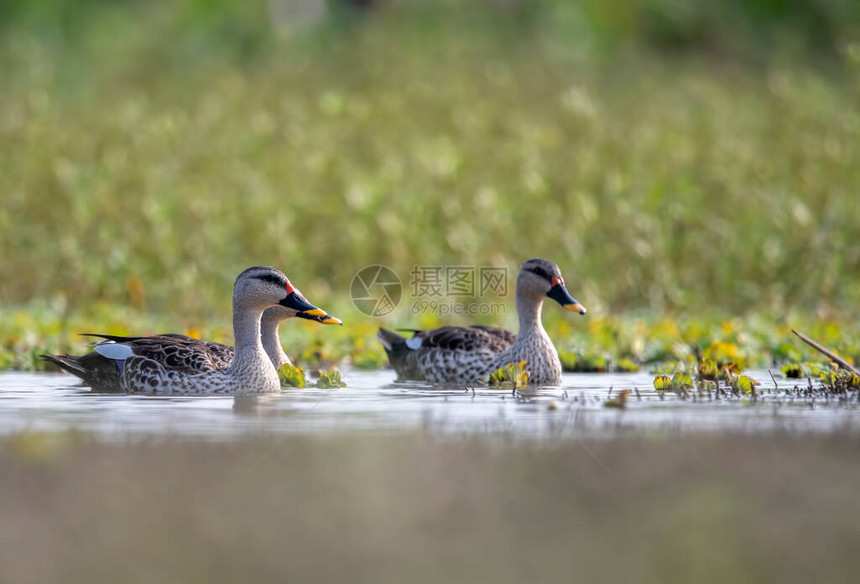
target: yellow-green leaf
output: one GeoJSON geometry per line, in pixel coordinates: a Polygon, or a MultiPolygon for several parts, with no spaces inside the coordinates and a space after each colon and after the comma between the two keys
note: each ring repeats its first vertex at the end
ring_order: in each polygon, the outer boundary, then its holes
{"type": "Polygon", "coordinates": [[[671,381],[671,385],[673,390],[677,392],[682,392],[689,389],[693,389],[693,381],[691,377],[685,373],[678,371],[674,375],[671,381]]]}
{"type": "Polygon", "coordinates": [[[672,386],[672,381],[670,377],[666,375],[658,375],[654,380],[654,386],[655,390],[659,392],[671,390],[672,386]]]}
{"type": "Polygon", "coordinates": [[[342,381],[340,370],[336,370],[329,372],[321,372],[318,380],[316,386],[318,388],[328,389],[345,387],[346,383],[342,381]]]}
{"type": "Polygon", "coordinates": [[[717,363],[712,359],[704,359],[699,365],[698,369],[699,377],[702,379],[707,379],[711,380],[716,379],[719,371],[717,363]]]}
{"type": "Polygon", "coordinates": [[[732,377],[732,389],[744,395],[750,394],[755,386],[755,382],[749,377],[745,375],[736,375],[732,377]]]}
{"type": "Polygon", "coordinates": [[[298,388],[302,388],[306,387],[306,379],[303,370],[290,364],[284,364],[278,371],[279,378],[282,386],[288,386],[298,388]]]}

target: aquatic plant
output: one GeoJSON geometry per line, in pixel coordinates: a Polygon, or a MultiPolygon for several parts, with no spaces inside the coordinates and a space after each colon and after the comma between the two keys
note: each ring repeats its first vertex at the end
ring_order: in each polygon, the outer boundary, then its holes
{"type": "Polygon", "coordinates": [[[719,373],[719,365],[712,359],[704,359],[698,364],[697,371],[699,379],[708,380],[715,380],[719,373]]]}
{"type": "Polygon", "coordinates": [[[780,371],[788,378],[792,378],[797,379],[809,375],[809,368],[805,364],[793,362],[794,363],[786,363],[780,367],[780,371]]]}
{"type": "Polygon", "coordinates": [[[609,361],[605,355],[597,353],[573,351],[560,351],[559,358],[562,364],[563,371],[570,372],[607,372],[609,369],[609,361]]]}
{"type": "Polygon", "coordinates": [[[488,381],[488,385],[492,387],[523,389],[528,386],[528,374],[525,360],[520,362],[507,364],[504,368],[500,368],[490,374],[488,381]]]}
{"type": "Polygon", "coordinates": [[[682,396],[686,395],[689,390],[693,389],[694,385],[693,378],[681,370],[675,372],[671,378],[666,375],[659,375],[654,380],[654,389],[659,392],[672,391],[682,396]]]}
{"type": "Polygon", "coordinates": [[[288,363],[279,368],[278,374],[281,381],[281,385],[285,387],[302,388],[306,387],[307,383],[306,377],[303,369],[288,363]]]}
{"type": "Polygon", "coordinates": [[[614,363],[612,369],[617,372],[638,372],[640,369],[640,365],[631,359],[627,358],[622,358],[615,362],[614,363]]]}
{"type": "Polygon", "coordinates": [[[755,389],[756,383],[753,379],[746,375],[734,373],[730,371],[726,370],[727,381],[729,382],[733,392],[743,395],[750,395],[755,389]]]}
{"type": "Polygon", "coordinates": [[[835,393],[840,393],[852,390],[860,389],[860,377],[855,372],[842,368],[837,363],[830,363],[829,370],[820,372],[818,376],[821,383],[835,393]]]}
{"type": "MultiPolygon", "coordinates": [[[[666,318],[621,317],[603,318],[599,325],[584,330],[555,319],[547,323],[548,334],[559,344],[559,355],[566,371],[627,371],[644,363],[650,373],[672,375],[681,369],[699,381],[714,378],[714,360],[696,356],[695,346],[708,346],[728,327],[718,319],[699,317],[676,318],[669,322],[666,318]],[[612,336],[628,339],[613,346],[612,336]]],[[[68,315],[52,307],[35,303],[27,308],[0,310],[0,370],[53,370],[38,355],[44,353],[83,353],[90,347],[89,340],[77,334],[96,330],[119,335],[139,335],[154,334],[177,327],[205,338],[228,344],[232,342],[229,325],[223,318],[195,319],[163,313],[141,312],[119,304],[96,303],[87,310],[68,315]]],[[[290,347],[293,362],[302,367],[326,369],[336,364],[347,363],[358,369],[378,369],[385,365],[384,353],[374,337],[378,323],[371,319],[357,319],[343,327],[329,327],[323,332],[316,323],[299,322],[280,333],[286,347],[290,347]]],[[[752,317],[732,322],[729,334],[743,339],[735,348],[750,368],[773,368],[792,378],[817,377],[828,367],[828,360],[797,341],[793,352],[801,359],[783,362],[779,356],[788,354],[783,341],[791,338],[790,330],[783,325],[752,317]]],[[[829,323],[805,322],[805,328],[839,352],[850,363],[860,358],[860,325],[852,321],[840,326],[829,323]]],[[[725,363],[732,371],[738,372],[737,364],[725,363]]],[[[427,321],[427,327],[442,324],[437,320],[427,321]]],[[[348,313],[348,308],[340,307],[335,313],[348,313]]],[[[717,376],[723,377],[722,366],[717,376]]]]}
{"type": "Polygon", "coordinates": [[[667,375],[658,375],[654,380],[653,384],[656,391],[661,392],[668,391],[672,389],[672,379],[667,375]]]}
{"type": "Polygon", "coordinates": [[[346,383],[342,380],[340,371],[338,369],[328,372],[321,372],[319,378],[316,383],[316,388],[327,389],[346,387],[346,383]]]}

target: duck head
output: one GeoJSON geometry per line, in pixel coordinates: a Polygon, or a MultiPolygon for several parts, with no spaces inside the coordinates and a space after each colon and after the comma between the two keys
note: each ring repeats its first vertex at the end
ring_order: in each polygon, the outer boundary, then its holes
{"type": "Polygon", "coordinates": [[[572,297],[566,288],[559,267],[552,261],[541,258],[533,258],[523,263],[518,275],[516,285],[517,295],[530,298],[536,301],[541,300],[545,297],[549,297],[559,303],[563,308],[582,314],[586,314],[586,309],[572,297]]]}
{"type": "Polygon", "coordinates": [[[285,318],[296,317],[312,320],[325,324],[342,324],[340,320],[329,315],[323,310],[308,302],[298,289],[294,287],[284,273],[274,268],[266,266],[255,266],[245,270],[238,276],[234,286],[234,305],[278,311],[271,316],[279,316],[281,321],[285,318]]]}

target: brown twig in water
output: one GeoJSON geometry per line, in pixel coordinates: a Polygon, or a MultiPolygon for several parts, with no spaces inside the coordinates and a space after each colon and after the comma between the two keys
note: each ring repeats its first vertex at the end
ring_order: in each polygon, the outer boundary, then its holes
{"type": "Polygon", "coordinates": [[[802,340],[809,345],[826,356],[834,362],[860,376],[860,371],[843,359],[803,334],[792,328],[792,332],[802,340]]]}

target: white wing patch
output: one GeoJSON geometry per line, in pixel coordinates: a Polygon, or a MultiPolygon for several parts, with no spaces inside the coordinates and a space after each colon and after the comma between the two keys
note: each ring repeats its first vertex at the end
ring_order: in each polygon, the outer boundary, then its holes
{"type": "Polygon", "coordinates": [[[94,347],[95,352],[96,352],[107,358],[117,361],[123,361],[132,356],[133,352],[129,346],[117,343],[103,343],[94,347]]]}
{"type": "Polygon", "coordinates": [[[422,338],[414,336],[405,341],[405,343],[410,350],[416,350],[420,348],[422,344],[422,338]]]}

